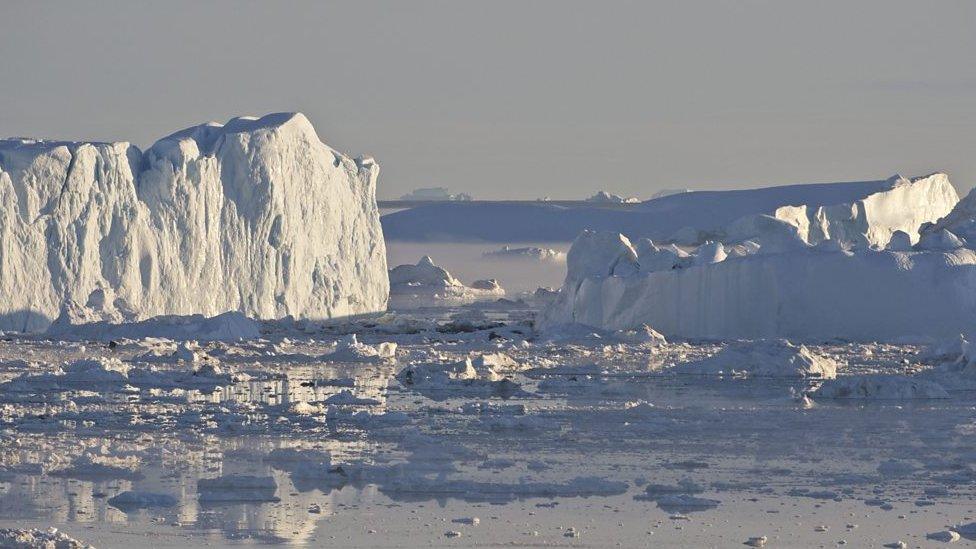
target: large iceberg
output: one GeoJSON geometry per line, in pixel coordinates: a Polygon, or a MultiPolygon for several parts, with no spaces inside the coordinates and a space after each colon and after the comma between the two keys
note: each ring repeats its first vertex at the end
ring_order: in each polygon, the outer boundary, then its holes
{"type": "Polygon", "coordinates": [[[737,254],[717,254],[718,243],[705,244],[691,255],[643,239],[634,246],[624,235],[587,231],[578,236],[568,254],[566,280],[556,300],[540,314],[537,324],[543,330],[566,324],[581,324],[604,329],[630,329],[647,324],[669,337],[714,338],[762,338],[879,340],[945,338],[971,332],[976,323],[976,251],[959,245],[963,241],[942,228],[942,238],[924,239],[907,251],[849,250],[832,240],[813,247],[797,240],[792,247],[777,246],[766,250],[760,245],[737,254]]]}
{"type": "Polygon", "coordinates": [[[95,295],[98,306],[122,311],[125,318],[140,319],[162,314],[217,314],[231,310],[261,318],[285,317],[332,318],[385,310],[388,294],[385,248],[375,197],[378,167],[370,157],[350,159],[322,143],[307,118],[298,112],[232,119],[225,125],[213,123],[192,127],[164,138],[144,152],[128,143],[68,142],[10,139],[0,143],[0,329],[37,330],[45,328],[70,303],[88,304],[95,295]]]}
{"type": "Polygon", "coordinates": [[[730,243],[745,240],[766,232],[771,225],[795,232],[807,242],[813,244],[829,239],[848,242],[855,246],[884,246],[895,231],[904,231],[917,241],[919,225],[945,217],[960,199],[945,173],[936,173],[911,179],[895,175],[885,180],[860,182],[794,185],[742,190],[685,192],[654,199],[622,209],[611,209],[597,206],[569,207],[542,202],[534,203],[483,202],[430,204],[385,215],[382,219],[386,238],[391,240],[420,241],[443,239],[446,234],[457,240],[500,242],[569,242],[585,229],[622,233],[631,239],[650,238],[655,241],[694,245],[710,240],[730,243]]]}

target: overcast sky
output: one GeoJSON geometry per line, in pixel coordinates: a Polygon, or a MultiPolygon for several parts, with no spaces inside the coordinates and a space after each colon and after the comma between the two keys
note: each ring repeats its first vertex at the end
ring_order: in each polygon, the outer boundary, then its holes
{"type": "Polygon", "coordinates": [[[786,1],[580,1],[198,2],[6,2],[0,3],[0,135],[131,141],[142,147],[182,127],[239,115],[298,110],[307,114],[325,143],[350,154],[371,153],[382,166],[379,197],[393,198],[421,186],[444,186],[482,198],[581,198],[599,189],[645,198],[663,188],[719,189],[819,181],[862,180],[947,170],[960,190],[976,185],[976,3],[968,0],[786,1]]]}

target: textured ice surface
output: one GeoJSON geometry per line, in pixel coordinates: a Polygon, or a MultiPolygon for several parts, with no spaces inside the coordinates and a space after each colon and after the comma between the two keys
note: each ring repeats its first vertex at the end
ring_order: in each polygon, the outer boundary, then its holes
{"type": "Polygon", "coordinates": [[[223,125],[212,123],[189,128],[160,140],[144,152],[127,143],[83,143],[13,139],[0,141],[0,296],[0,329],[36,330],[45,328],[69,301],[85,305],[94,292],[101,292],[100,306],[128,319],[167,314],[217,314],[234,310],[258,318],[296,317],[331,318],[385,310],[388,288],[384,244],[374,195],[378,168],[371,158],[349,159],[321,142],[307,119],[299,113],[280,113],[258,118],[236,118],[223,125]]]}

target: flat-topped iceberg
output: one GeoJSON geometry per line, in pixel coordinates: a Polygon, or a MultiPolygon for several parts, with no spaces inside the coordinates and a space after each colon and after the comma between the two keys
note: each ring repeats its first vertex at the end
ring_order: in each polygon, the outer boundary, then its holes
{"type": "Polygon", "coordinates": [[[93,294],[112,297],[99,307],[120,312],[119,317],[136,320],[163,314],[218,314],[233,310],[255,318],[295,317],[331,318],[385,310],[388,293],[385,250],[374,193],[378,168],[371,158],[350,159],[322,143],[303,114],[281,113],[258,118],[245,117],[193,127],[163,138],[145,152],[127,143],[88,143],[13,139],[0,141],[0,296],[0,329],[37,330],[45,328],[68,303],[86,303],[93,294]]]}

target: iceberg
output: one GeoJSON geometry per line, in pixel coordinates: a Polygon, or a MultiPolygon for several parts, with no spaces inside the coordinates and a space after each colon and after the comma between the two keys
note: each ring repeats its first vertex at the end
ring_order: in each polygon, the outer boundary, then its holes
{"type": "Polygon", "coordinates": [[[388,294],[385,249],[374,192],[379,169],[371,157],[349,158],[321,142],[307,118],[299,113],[278,113],[258,118],[244,117],[192,127],[159,140],[145,152],[128,143],[63,142],[26,139],[0,140],[0,307],[0,330],[44,330],[66,305],[89,302],[94,294],[112,297],[102,308],[124,311],[127,321],[162,315],[213,315],[233,311],[255,318],[331,318],[385,311],[388,294]]]}
{"type": "Polygon", "coordinates": [[[834,338],[873,341],[944,339],[968,332],[976,322],[976,251],[968,248],[932,249],[919,245],[906,252],[865,249],[851,251],[839,246],[801,246],[785,251],[774,250],[720,258],[712,245],[702,246],[692,260],[664,264],[657,258],[646,267],[628,239],[619,233],[582,232],[568,253],[566,281],[553,302],[540,313],[536,326],[541,330],[568,324],[580,324],[606,330],[625,330],[648,324],[668,337],[819,340],[834,338]]]}
{"type": "Polygon", "coordinates": [[[732,243],[748,240],[776,225],[809,244],[832,240],[844,242],[856,247],[884,247],[895,231],[905,231],[917,242],[919,227],[924,223],[932,223],[947,215],[960,199],[945,173],[934,173],[922,177],[908,178],[897,175],[878,181],[793,185],[741,190],[682,192],[619,208],[607,208],[604,203],[570,207],[549,203],[486,202],[429,204],[385,215],[382,219],[385,236],[389,241],[437,241],[448,235],[454,240],[504,243],[547,242],[570,242],[585,229],[622,233],[630,239],[649,238],[657,242],[696,245],[709,241],[732,243]]]}
{"type": "Polygon", "coordinates": [[[457,304],[505,296],[505,291],[495,279],[476,280],[469,286],[460,281],[445,269],[435,264],[429,256],[422,256],[416,265],[406,264],[397,266],[389,271],[391,307],[406,308],[417,306],[435,306],[439,304],[457,304]]]}

